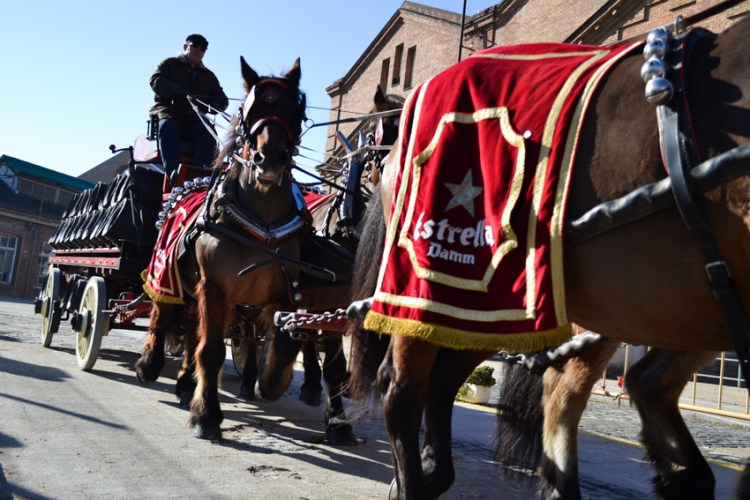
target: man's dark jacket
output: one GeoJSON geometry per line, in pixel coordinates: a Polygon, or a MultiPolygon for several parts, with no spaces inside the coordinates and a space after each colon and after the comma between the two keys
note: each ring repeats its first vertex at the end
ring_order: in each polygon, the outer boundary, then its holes
{"type": "MultiPolygon", "coordinates": [[[[150,79],[150,84],[155,94],[155,105],[150,109],[150,114],[158,114],[159,118],[174,118],[180,120],[189,120],[198,121],[198,118],[185,97],[185,90],[191,95],[208,104],[214,109],[224,111],[228,105],[228,100],[216,76],[201,63],[196,68],[192,69],[185,55],[180,53],[177,57],[168,58],[161,62],[150,79]]],[[[205,106],[198,106],[204,112],[208,111],[205,106]]]]}

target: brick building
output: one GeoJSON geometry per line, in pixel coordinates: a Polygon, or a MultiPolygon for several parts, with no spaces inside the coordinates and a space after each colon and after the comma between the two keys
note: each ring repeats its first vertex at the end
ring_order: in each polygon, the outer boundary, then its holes
{"type": "Polygon", "coordinates": [[[75,194],[94,186],[91,182],[70,176],[2,154],[0,158],[0,295],[27,298],[35,297],[43,283],[52,249],[46,244],[53,231],[58,227],[66,207],[75,194]]]}
{"type": "MultiPolygon", "coordinates": [[[[562,42],[598,45],[612,43],[646,32],[654,27],[673,23],[677,15],[688,17],[718,3],[722,0],[506,0],[465,19],[462,57],[466,57],[476,50],[495,46],[539,42],[562,42]]],[[[339,79],[326,89],[331,98],[330,121],[352,116],[346,112],[364,114],[371,110],[376,87],[379,83],[385,92],[405,96],[416,86],[456,62],[458,57],[458,43],[461,27],[461,14],[405,1],[343,78],[339,79]]],[[[750,0],[730,9],[699,24],[717,33],[750,12],[750,0]]],[[[335,140],[336,131],[340,130],[353,140],[358,124],[329,125],[326,146],[327,153],[339,155],[341,151],[335,140]]]]}

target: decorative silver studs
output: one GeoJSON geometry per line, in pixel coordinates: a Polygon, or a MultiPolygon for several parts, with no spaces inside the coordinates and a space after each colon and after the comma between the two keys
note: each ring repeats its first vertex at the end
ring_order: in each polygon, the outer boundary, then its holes
{"type": "Polygon", "coordinates": [[[672,83],[666,78],[668,70],[668,68],[663,59],[669,54],[670,48],[669,42],[671,38],[669,30],[663,27],[654,29],[650,32],[647,38],[647,42],[644,48],[644,55],[646,61],[641,68],[641,77],[646,84],[645,95],[648,102],[653,105],[658,106],[668,104],[673,97],[674,91],[672,83]]]}
{"type": "Polygon", "coordinates": [[[647,101],[653,105],[657,106],[666,104],[671,100],[673,93],[673,86],[666,78],[653,78],[647,82],[645,93],[647,101]]]}

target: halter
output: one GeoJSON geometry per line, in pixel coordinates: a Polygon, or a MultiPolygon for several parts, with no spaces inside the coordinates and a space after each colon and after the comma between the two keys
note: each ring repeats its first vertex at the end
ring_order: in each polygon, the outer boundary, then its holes
{"type": "MultiPolygon", "coordinates": [[[[291,125],[277,115],[270,115],[260,118],[248,129],[246,122],[247,118],[256,102],[261,102],[267,105],[272,105],[278,101],[280,92],[291,93],[290,87],[287,82],[278,78],[268,77],[259,79],[248,94],[247,98],[238,111],[239,124],[237,128],[237,132],[253,150],[257,147],[255,135],[264,126],[271,123],[279,124],[286,135],[290,156],[297,144],[301,131],[301,124],[304,118],[305,96],[300,91],[297,95],[297,107],[294,113],[300,115],[297,123],[291,125]]],[[[240,162],[247,166],[248,159],[240,162]]]]}

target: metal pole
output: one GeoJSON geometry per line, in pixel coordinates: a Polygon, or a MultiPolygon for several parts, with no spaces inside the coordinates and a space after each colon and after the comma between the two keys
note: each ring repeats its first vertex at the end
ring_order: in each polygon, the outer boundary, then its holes
{"type": "Polygon", "coordinates": [[[458,61],[460,63],[462,56],[462,50],[464,30],[464,26],[466,13],[466,6],[467,0],[463,0],[463,6],[461,24],[459,40],[458,61]]]}

